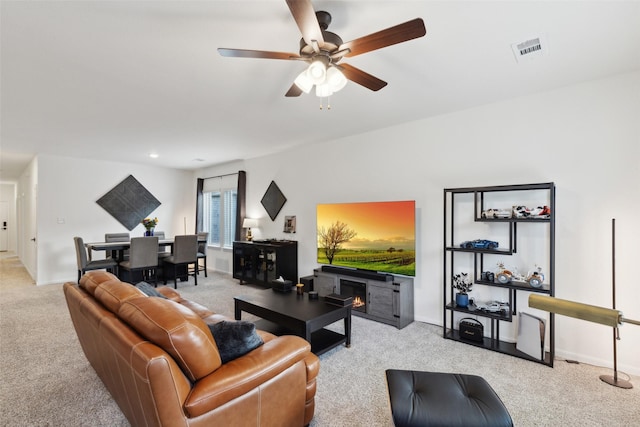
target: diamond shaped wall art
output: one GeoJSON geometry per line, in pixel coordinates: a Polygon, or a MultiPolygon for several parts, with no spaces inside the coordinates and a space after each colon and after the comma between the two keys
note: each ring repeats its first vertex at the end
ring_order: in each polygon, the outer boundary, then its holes
{"type": "Polygon", "coordinates": [[[144,186],[131,175],[130,175],[99,199],[96,202],[130,231],[133,230],[146,217],[161,204],[144,186]]]}
{"type": "Polygon", "coordinates": [[[273,222],[285,203],[287,199],[286,198],[274,181],[272,181],[269,186],[264,195],[261,201],[262,204],[269,215],[273,222]]]}

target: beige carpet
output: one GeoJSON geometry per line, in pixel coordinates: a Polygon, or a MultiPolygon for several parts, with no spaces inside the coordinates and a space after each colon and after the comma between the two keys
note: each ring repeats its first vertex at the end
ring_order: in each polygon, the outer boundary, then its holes
{"type": "Polygon", "coordinates": [[[35,285],[35,282],[28,273],[19,259],[13,252],[0,252],[0,291],[14,287],[26,287],[35,285]]]}
{"type": "MultiPolygon", "coordinates": [[[[389,368],[476,374],[486,378],[502,399],[518,426],[640,426],[640,377],[633,377],[634,390],[622,390],[603,383],[598,377],[601,373],[611,373],[608,369],[556,360],[555,369],[444,339],[441,328],[416,321],[402,330],[354,316],[352,348],[340,347],[322,355],[316,400],[316,411],[312,426],[345,426],[392,427],[384,370],[389,368]]],[[[61,285],[37,286],[15,283],[3,289],[0,304],[0,355],[1,359],[0,426],[112,426],[129,425],[86,360],[77,341],[64,300],[61,285]]],[[[183,295],[231,317],[233,313],[233,295],[266,291],[248,286],[241,286],[227,275],[211,274],[207,280],[201,274],[197,288],[192,283],[179,283],[178,288],[183,295]]],[[[332,326],[341,331],[341,323],[332,326]]]]}

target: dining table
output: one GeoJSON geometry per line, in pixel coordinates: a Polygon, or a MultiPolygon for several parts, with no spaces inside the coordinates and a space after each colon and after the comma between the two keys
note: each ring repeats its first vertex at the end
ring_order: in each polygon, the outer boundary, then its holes
{"type": "MultiPolygon", "coordinates": [[[[92,254],[95,250],[95,252],[106,252],[115,251],[117,254],[117,261],[120,262],[124,260],[124,251],[130,249],[131,241],[120,241],[118,242],[91,242],[85,243],[85,246],[88,250],[89,255],[88,256],[90,261],[92,258],[92,254]]],[[[172,248],[174,241],[173,239],[163,239],[159,241],[159,247],[166,247],[168,246],[172,248]]]]}
{"type": "MultiPolygon", "coordinates": [[[[87,248],[89,261],[91,260],[93,251],[94,252],[116,253],[116,259],[119,263],[124,260],[125,256],[124,255],[126,250],[130,249],[131,243],[130,241],[120,241],[118,242],[91,242],[85,243],[85,247],[87,248]]],[[[158,242],[160,247],[173,247],[174,239],[160,239],[158,242]]],[[[178,273],[181,280],[186,280],[187,271],[186,273],[186,268],[178,273]]],[[[198,239],[198,243],[206,243],[207,239],[198,239]]],[[[120,272],[118,272],[118,276],[121,280],[130,278],[121,277],[120,272]]]]}

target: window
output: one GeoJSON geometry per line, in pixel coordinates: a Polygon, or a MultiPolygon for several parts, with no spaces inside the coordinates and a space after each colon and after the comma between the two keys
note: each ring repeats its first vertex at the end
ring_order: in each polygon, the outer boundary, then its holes
{"type": "Polygon", "coordinates": [[[203,192],[203,219],[204,217],[203,231],[209,232],[208,245],[226,248],[231,248],[235,237],[237,199],[237,189],[226,189],[203,192]]]}

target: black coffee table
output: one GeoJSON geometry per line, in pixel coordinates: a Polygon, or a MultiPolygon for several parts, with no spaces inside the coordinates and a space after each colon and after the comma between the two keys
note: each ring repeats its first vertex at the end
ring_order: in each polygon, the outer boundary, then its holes
{"type": "Polygon", "coordinates": [[[351,305],[341,306],[326,303],[322,297],[315,300],[310,300],[307,293],[298,296],[295,291],[288,293],[279,293],[272,290],[266,290],[256,295],[234,297],[235,305],[235,320],[241,320],[241,311],[263,318],[255,322],[257,328],[279,335],[292,334],[304,338],[311,343],[311,349],[314,354],[319,355],[343,343],[349,348],[351,343],[351,305]],[[324,327],[340,320],[344,320],[344,334],[338,333],[324,328],[324,327]]]}

